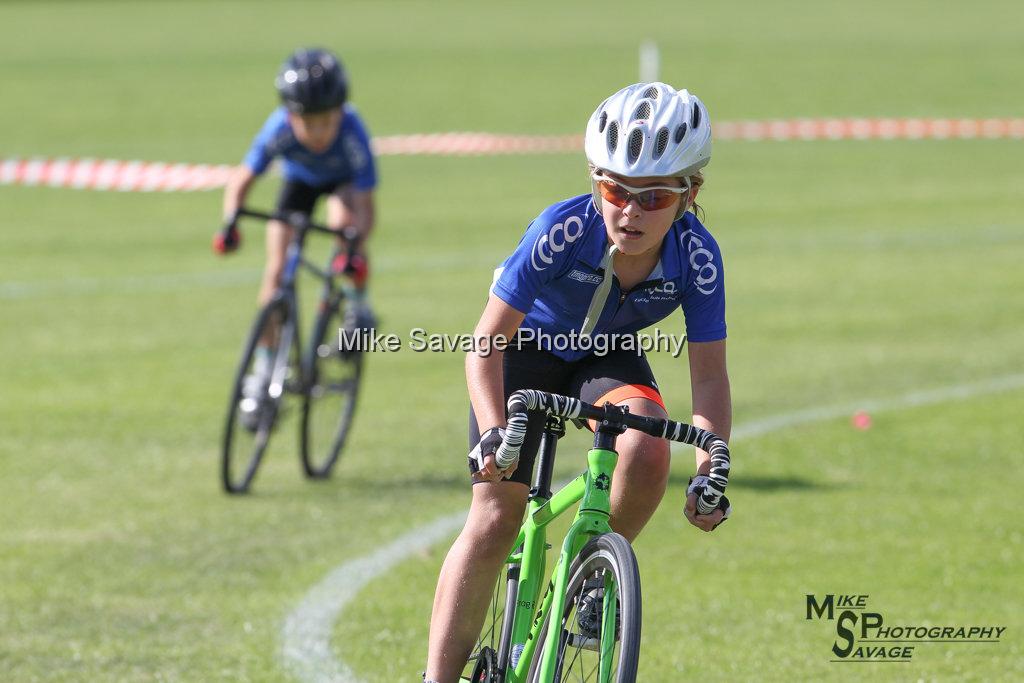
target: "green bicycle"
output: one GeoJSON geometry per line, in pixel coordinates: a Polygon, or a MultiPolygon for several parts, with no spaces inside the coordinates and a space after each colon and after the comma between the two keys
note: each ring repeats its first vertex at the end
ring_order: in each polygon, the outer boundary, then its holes
{"type": "Polygon", "coordinates": [[[705,484],[697,489],[699,514],[729,507],[724,493],[728,480],[730,457],[727,444],[713,433],[681,422],[630,414],[627,408],[609,404],[599,407],[568,397],[532,390],[516,391],[508,401],[509,420],[504,441],[495,456],[499,468],[506,467],[517,458],[525,436],[528,411],[544,411],[547,416],[525,520],[507,560],[505,579],[499,578],[485,624],[462,678],[473,683],[543,683],[574,680],[624,683],[635,681],[638,669],[641,626],[641,598],[639,572],[634,552],[626,539],[610,530],[610,484],[618,457],[615,446],[617,436],[630,429],[699,447],[711,454],[711,471],[705,484]],[[552,496],[550,488],[557,439],[564,434],[564,420],[595,420],[594,446],[588,453],[588,469],[552,496]],[[578,510],[561,546],[560,556],[542,593],[545,565],[547,525],[579,502],[578,510]]]}

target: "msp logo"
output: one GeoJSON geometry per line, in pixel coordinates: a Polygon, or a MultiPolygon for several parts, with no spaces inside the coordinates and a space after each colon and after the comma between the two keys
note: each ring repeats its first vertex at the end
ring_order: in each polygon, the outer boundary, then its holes
{"type": "Polygon", "coordinates": [[[697,272],[695,282],[699,291],[706,295],[713,293],[717,287],[718,268],[713,262],[714,257],[713,253],[704,247],[703,239],[691,230],[687,230],[680,235],[682,245],[689,253],[689,261],[691,268],[697,272]]]}
{"type": "Polygon", "coordinates": [[[573,269],[568,275],[569,278],[582,283],[599,285],[602,280],[601,276],[583,272],[577,269],[573,269]]]}
{"type": "Polygon", "coordinates": [[[902,622],[887,622],[882,612],[868,611],[869,595],[826,594],[822,599],[810,593],[806,597],[806,620],[835,620],[836,638],[831,650],[833,663],[866,662],[910,662],[919,643],[998,643],[1007,627],[1001,626],[954,625],[925,625],[902,622]]]}
{"type": "Polygon", "coordinates": [[[535,270],[542,271],[552,264],[555,255],[563,251],[566,246],[576,241],[583,233],[583,222],[578,216],[571,216],[562,223],[558,223],[552,226],[548,232],[542,235],[536,240],[531,253],[531,264],[535,270]]]}

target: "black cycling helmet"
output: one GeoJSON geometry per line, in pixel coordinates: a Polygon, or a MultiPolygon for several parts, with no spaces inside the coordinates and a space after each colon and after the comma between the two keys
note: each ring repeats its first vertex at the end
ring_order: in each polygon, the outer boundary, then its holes
{"type": "Polygon", "coordinates": [[[302,49],[295,51],[283,64],[274,82],[283,103],[292,112],[299,114],[321,112],[341,106],[347,100],[348,84],[345,72],[336,56],[329,51],[321,49],[302,49]]]}

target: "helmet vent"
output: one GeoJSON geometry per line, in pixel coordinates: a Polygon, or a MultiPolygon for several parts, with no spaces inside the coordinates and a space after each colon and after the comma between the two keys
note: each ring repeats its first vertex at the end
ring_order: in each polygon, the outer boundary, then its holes
{"type": "Polygon", "coordinates": [[[613,121],[608,125],[607,132],[607,143],[610,154],[616,151],[618,143],[618,136],[619,128],[617,122],[613,121]]]}
{"type": "Polygon", "coordinates": [[[694,105],[692,114],[691,119],[691,128],[695,129],[699,127],[701,120],[701,115],[700,110],[698,106],[694,105]]]}
{"type": "Polygon", "coordinates": [[[674,136],[674,141],[677,145],[682,141],[687,131],[687,124],[683,123],[678,126],[675,131],[674,136]]]}
{"type": "Polygon", "coordinates": [[[650,116],[652,108],[651,102],[643,99],[636,109],[632,118],[634,120],[647,120],[650,116]]]}
{"type": "Polygon", "coordinates": [[[639,157],[643,147],[644,136],[643,131],[639,128],[634,128],[632,132],[630,133],[628,141],[628,153],[627,158],[629,163],[635,163],[639,157]]]}
{"type": "Polygon", "coordinates": [[[642,95],[643,98],[657,99],[660,94],[659,90],[655,86],[651,86],[646,89],[642,95]]]}
{"type": "Polygon", "coordinates": [[[599,134],[604,132],[608,117],[607,112],[602,112],[599,118],[598,129],[599,134]]]}
{"type": "Polygon", "coordinates": [[[658,132],[656,137],[653,158],[656,159],[660,158],[664,153],[667,147],[669,138],[669,132],[667,128],[662,127],[658,132]]]}

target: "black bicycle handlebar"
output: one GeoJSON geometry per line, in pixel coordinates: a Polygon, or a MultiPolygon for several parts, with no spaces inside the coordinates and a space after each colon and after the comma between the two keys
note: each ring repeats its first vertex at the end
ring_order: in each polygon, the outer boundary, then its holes
{"type": "Polygon", "coordinates": [[[504,469],[517,460],[526,434],[529,411],[541,411],[565,419],[588,419],[615,424],[638,430],[653,436],[696,446],[711,455],[711,465],[707,485],[698,499],[697,510],[699,514],[709,514],[718,506],[727,486],[730,467],[730,451],[725,441],[712,432],[681,422],[629,413],[627,408],[608,403],[600,407],[566,396],[535,390],[518,390],[511,395],[507,404],[509,416],[504,440],[494,456],[499,469],[504,469]]]}
{"type": "Polygon", "coordinates": [[[356,242],[359,236],[354,226],[349,226],[339,229],[333,228],[311,221],[306,213],[300,211],[271,213],[243,208],[239,208],[236,216],[258,218],[266,221],[277,220],[297,228],[333,235],[341,238],[349,242],[356,242]]]}

